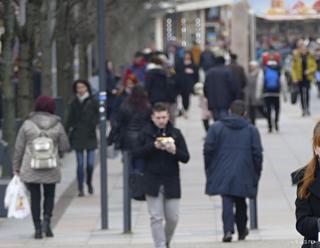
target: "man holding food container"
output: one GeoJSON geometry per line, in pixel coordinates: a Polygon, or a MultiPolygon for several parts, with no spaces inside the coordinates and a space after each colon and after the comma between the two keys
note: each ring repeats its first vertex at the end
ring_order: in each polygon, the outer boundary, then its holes
{"type": "Polygon", "coordinates": [[[179,162],[187,163],[190,157],[185,140],[180,130],[174,127],[169,121],[169,111],[167,105],[160,103],[156,103],[153,107],[150,123],[142,129],[140,136],[141,146],[137,147],[133,152],[133,156],[143,158],[145,163],[143,181],[143,189],[145,194],[151,221],[151,229],[155,247],[158,248],[168,248],[176,227],[178,221],[179,211],[179,203],[181,196],[179,162]]]}

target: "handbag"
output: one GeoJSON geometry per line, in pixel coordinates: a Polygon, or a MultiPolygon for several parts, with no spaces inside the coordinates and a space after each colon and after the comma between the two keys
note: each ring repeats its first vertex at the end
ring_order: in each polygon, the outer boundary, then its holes
{"type": "Polygon", "coordinates": [[[132,198],[138,201],[145,201],[145,196],[143,186],[143,181],[144,173],[134,172],[130,174],[130,180],[131,194],[131,198],[132,198]]]}

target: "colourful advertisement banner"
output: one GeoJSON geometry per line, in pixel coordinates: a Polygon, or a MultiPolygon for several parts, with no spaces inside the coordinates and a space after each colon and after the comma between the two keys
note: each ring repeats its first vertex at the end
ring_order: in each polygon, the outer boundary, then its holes
{"type": "Polygon", "coordinates": [[[257,15],[278,16],[287,16],[285,15],[292,16],[316,16],[320,15],[320,0],[249,0],[251,6],[254,11],[257,15]]]}

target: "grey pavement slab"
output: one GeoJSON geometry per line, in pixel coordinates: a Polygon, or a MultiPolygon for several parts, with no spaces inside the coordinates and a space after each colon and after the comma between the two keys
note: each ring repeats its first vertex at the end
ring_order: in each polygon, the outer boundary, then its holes
{"type": "MultiPolygon", "coordinates": [[[[297,188],[291,186],[290,173],[294,170],[306,164],[312,155],[311,144],[312,132],[314,125],[320,116],[320,101],[316,96],[316,91],[312,92],[311,110],[312,116],[302,118],[299,105],[292,105],[288,103],[282,103],[282,111],[280,123],[280,132],[268,134],[266,120],[258,120],[257,125],[260,131],[264,148],[264,162],[262,175],[259,187],[258,204],[258,230],[251,231],[246,241],[227,244],[221,243],[222,234],[221,205],[220,197],[209,197],[204,194],[205,181],[202,154],[204,133],[196,98],[191,99],[193,104],[187,120],[179,119],[177,124],[185,135],[191,155],[191,161],[186,165],[181,165],[182,192],[180,219],[171,248],[232,247],[242,248],[253,247],[282,247],[301,247],[302,238],[295,230],[294,202],[297,188]]],[[[25,231],[31,227],[31,220],[26,220],[23,226],[16,224],[20,221],[5,222],[0,225],[0,247],[108,247],[123,247],[142,248],[153,247],[149,225],[149,218],[145,202],[132,201],[132,234],[123,234],[122,191],[122,167],[120,158],[108,161],[109,209],[109,230],[100,230],[100,182],[99,167],[95,172],[95,179],[94,183],[96,191],[95,195],[82,198],[74,198],[62,217],[54,228],[55,238],[36,241],[31,238],[32,229],[25,231]],[[2,230],[8,234],[3,236],[2,230]]],[[[238,235],[233,235],[235,241],[238,235]]]]}

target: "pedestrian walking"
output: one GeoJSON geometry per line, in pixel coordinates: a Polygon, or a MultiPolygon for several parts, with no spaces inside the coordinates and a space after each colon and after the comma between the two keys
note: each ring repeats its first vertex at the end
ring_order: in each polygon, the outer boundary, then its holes
{"type": "Polygon", "coordinates": [[[317,64],[315,59],[313,55],[309,51],[308,46],[302,45],[298,49],[294,51],[293,57],[292,70],[292,76],[293,84],[299,85],[301,103],[302,111],[302,116],[306,116],[310,115],[309,102],[309,98],[310,84],[314,79],[317,68],[317,64]]]}
{"type": "Polygon", "coordinates": [[[202,68],[206,74],[215,64],[215,56],[213,52],[212,52],[209,44],[206,44],[204,52],[203,50],[200,57],[200,68],[202,68]]]}
{"type": "Polygon", "coordinates": [[[187,163],[189,159],[189,154],[185,140],[180,130],[174,127],[169,121],[169,111],[167,106],[162,103],[158,103],[153,106],[151,119],[153,120],[143,128],[140,135],[141,145],[134,150],[133,155],[135,157],[144,159],[145,163],[143,183],[143,189],[145,194],[151,221],[151,229],[155,248],[168,248],[178,222],[179,212],[179,204],[181,196],[179,162],[187,163]]]}
{"type": "Polygon", "coordinates": [[[137,79],[139,84],[144,85],[145,81],[146,62],[144,56],[144,55],[141,51],[137,51],[135,54],[131,65],[126,69],[123,80],[124,84],[127,80],[128,76],[133,74],[136,78],[137,79]]]}
{"type": "Polygon", "coordinates": [[[229,67],[231,71],[235,81],[239,90],[239,94],[238,98],[242,100],[246,99],[245,98],[245,88],[247,84],[247,80],[245,72],[243,66],[240,65],[237,60],[238,58],[238,56],[236,54],[232,53],[230,53],[230,64],[227,66],[229,67]]]}
{"type": "Polygon", "coordinates": [[[190,103],[190,96],[192,92],[193,94],[193,89],[194,85],[198,82],[199,78],[198,69],[196,65],[194,63],[192,58],[192,54],[188,51],[184,53],[184,54],[182,62],[176,66],[177,82],[179,86],[180,92],[182,98],[182,102],[184,111],[184,116],[187,117],[187,113],[189,109],[190,103]]]}
{"type": "Polygon", "coordinates": [[[236,83],[233,78],[232,74],[229,68],[225,64],[225,58],[219,55],[216,59],[216,66],[210,69],[207,73],[204,85],[204,94],[208,101],[208,106],[209,110],[213,113],[214,120],[219,120],[227,115],[228,115],[228,111],[230,107],[231,102],[236,99],[239,93],[238,87],[236,83]]]}
{"type": "Polygon", "coordinates": [[[73,83],[73,90],[75,97],[70,104],[68,118],[67,117],[66,129],[69,135],[70,142],[73,149],[75,150],[77,162],[77,174],[79,197],[84,196],[84,192],[83,185],[85,177],[88,188],[88,193],[93,195],[94,190],[92,182],[94,167],[94,162],[95,150],[97,147],[96,127],[99,121],[98,102],[91,94],[91,90],[89,82],[80,78],[73,83]],[[84,167],[85,161],[84,156],[86,152],[86,175],[84,172],[84,167]]]}
{"type": "Polygon", "coordinates": [[[268,130],[270,134],[273,130],[274,127],[277,132],[279,131],[280,100],[280,95],[282,94],[285,102],[287,99],[286,95],[287,89],[287,85],[285,75],[281,72],[281,68],[279,64],[274,60],[269,60],[262,70],[260,72],[258,76],[257,89],[259,93],[259,99],[263,98],[266,109],[266,115],[268,123],[268,130]],[[274,119],[272,118],[273,113],[274,111],[274,119]]]}
{"type": "Polygon", "coordinates": [[[32,217],[35,229],[34,239],[42,239],[43,232],[47,237],[54,237],[51,227],[51,219],[54,206],[56,184],[60,182],[61,178],[61,173],[60,169],[61,163],[59,155],[68,150],[69,146],[68,138],[60,119],[55,113],[55,102],[53,98],[49,96],[40,96],[36,99],[34,112],[32,112],[24,122],[19,131],[17,136],[13,160],[14,173],[20,176],[30,192],[31,200],[31,207],[32,217]],[[43,212],[43,220],[41,217],[41,212],[43,212]],[[43,204],[40,202],[43,196],[43,204]],[[43,158],[40,161],[39,157],[43,158]]]}
{"type": "Polygon", "coordinates": [[[303,169],[298,180],[299,181],[297,189],[297,197],[295,203],[296,208],[295,212],[296,216],[296,228],[299,233],[304,236],[304,240],[302,248],[307,248],[318,247],[319,242],[317,246],[316,242],[319,241],[319,234],[320,206],[320,176],[319,178],[320,172],[320,121],[315,126],[313,133],[313,140],[312,144],[313,154],[311,159],[307,166],[303,169]]]}
{"type": "Polygon", "coordinates": [[[248,83],[246,89],[246,104],[248,107],[248,116],[252,124],[255,125],[255,123],[257,112],[260,112],[264,117],[264,105],[263,100],[261,96],[261,92],[258,91],[258,77],[261,72],[262,74],[262,72],[257,61],[251,61],[249,64],[249,72],[247,81],[248,83]]]}
{"type": "MultiPolygon", "coordinates": [[[[130,95],[126,98],[121,106],[115,122],[113,122],[112,129],[110,132],[108,139],[108,145],[115,144],[116,149],[120,149],[124,152],[128,152],[131,161],[129,170],[131,178],[131,182],[137,178],[136,175],[143,173],[144,163],[143,159],[139,158],[132,158],[131,153],[139,144],[138,137],[141,129],[150,121],[151,109],[148,98],[147,93],[144,88],[144,87],[140,85],[134,86],[130,95]]],[[[131,188],[131,193],[133,198],[142,198],[143,192],[135,192],[133,188],[131,188]]]]}
{"type": "Polygon", "coordinates": [[[221,195],[223,210],[222,215],[224,236],[222,242],[231,242],[234,231],[234,224],[236,224],[238,233],[238,239],[243,241],[248,234],[247,223],[247,207],[245,198],[255,198],[257,194],[257,189],[261,171],[263,157],[260,136],[257,128],[251,124],[244,118],[245,112],[245,106],[244,102],[240,100],[236,100],[231,105],[230,110],[231,114],[210,126],[208,134],[204,146],[204,155],[206,179],[206,194],[210,196],[221,195]],[[233,209],[235,205],[236,210],[235,215],[233,209]]]}

